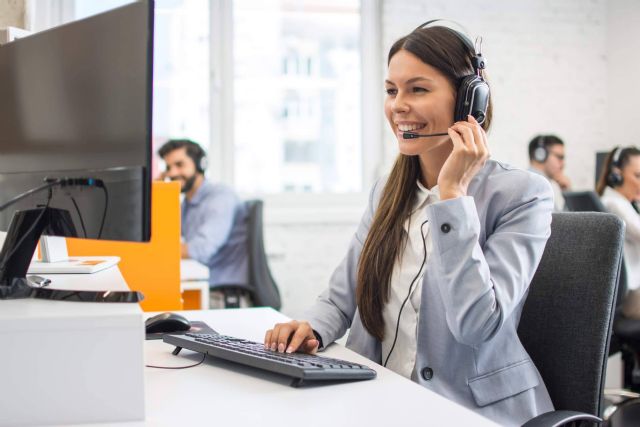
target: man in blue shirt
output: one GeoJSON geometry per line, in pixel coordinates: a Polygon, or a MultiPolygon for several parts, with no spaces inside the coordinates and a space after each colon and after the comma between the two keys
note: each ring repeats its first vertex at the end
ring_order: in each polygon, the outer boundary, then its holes
{"type": "Polygon", "coordinates": [[[230,187],[220,184],[213,184],[205,179],[206,161],[206,153],[196,142],[184,139],[169,140],[157,152],[166,164],[166,171],[162,174],[162,178],[169,178],[173,181],[179,181],[184,198],[181,207],[181,233],[183,241],[181,247],[181,258],[190,258],[208,266],[210,271],[209,283],[211,290],[211,307],[242,305],[249,305],[247,295],[226,291],[215,291],[217,287],[244,285],[248,283],[247,211],[245,205],[230,187]]]}

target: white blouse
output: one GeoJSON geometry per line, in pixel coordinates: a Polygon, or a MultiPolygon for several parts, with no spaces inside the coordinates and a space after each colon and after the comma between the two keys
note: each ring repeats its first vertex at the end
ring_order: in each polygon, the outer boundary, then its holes
{"type": "Polygon", "coordinates": [[[601,201],[608,211],[618,216],[624,221],[625,225],[624,255],[627,277],[627,285],[629,290],[640,289],[640,216],[633,208],[630,201],[615,189],[606,187],[602,196],[601,201]]]}
{"type": "Polygon", "coordinates": [[[432,249],[432,243],[429,233],[429,223],[422,225],[427,219],[425,207],[440,200],[439,187],[435,186],[430,190],[426,189],[421,183],[417,181],[416,198],[411,214],[404,224],[404,228],[407,234],[406,245],[400,258],[394,266],[391,279],[389,300],[383,310],[383,316],[385,327],[382,345],[382,363],[386,360],[393,345],[399,313],[403,302],[407,297],[412,281],[416,279],[411,288],[411,296],[402,310],[398,331],[396,344],[386,366],[390,369],[408,378],[412,378],[416,360],[417,344],[417,330],[421,300],[422,282],[428,256],[432,249]],[[426,260],[424,247],[426,241],[426,260]]]}

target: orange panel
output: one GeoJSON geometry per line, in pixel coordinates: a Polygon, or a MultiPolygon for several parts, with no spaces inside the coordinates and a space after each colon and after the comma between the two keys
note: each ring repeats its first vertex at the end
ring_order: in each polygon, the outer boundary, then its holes
{"type": "Polygon", "coordinates": [[[183,306],[184,310],[202,310],[201,303],[201,291],[198,289],[187,290],[183,291],[182,295],[183,301],[183,306]]]}
{"type": "Polygon", "coordinates": [[[180,184],[176,182],[152,182],[151,242],[145,243],[104,241],[81,239],[67,239],[68,251],[71,256],[119,256],[121,260],[119,266],[124,278],[131,289],[140,291],[146,296],[140,307],[145,311],[170,311],[183,309],[180,291],[180,184]]]}

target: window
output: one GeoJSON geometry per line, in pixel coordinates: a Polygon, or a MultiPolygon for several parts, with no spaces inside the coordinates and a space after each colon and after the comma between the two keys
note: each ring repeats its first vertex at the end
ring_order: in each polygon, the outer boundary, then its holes
{"type": "Polygon", "coordinates": [[[246,193],[310,192],[315,193],[345,193],[362,191],[361,80],[360,6],[358,0],[283,0],[279,1],[235,0],[232,8],[233,20],[233,183],[239,191],[246,193]]]}

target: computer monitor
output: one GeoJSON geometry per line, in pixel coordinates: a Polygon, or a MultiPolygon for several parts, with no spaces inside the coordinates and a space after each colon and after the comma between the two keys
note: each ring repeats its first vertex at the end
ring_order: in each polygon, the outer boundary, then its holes
{"type": "Polygon", "coordinates": [[[596,186],[597,184],[605,164],[606,158],[608,156],[609,152],[597,152],[596,155],[595,181],[596,186]]]}
{"type": "Polygon", "coordinates": [[[0,257],[0,298],[24,296],[13,287],[22,289],[23,293],[32,294],[31,289],[24,288],[25,276],[40,234],[99,239],[146,242],[150,239],[153,19],[153,0],[134,3],[20,39],[0,47],[0,210],[0,229],[8,233],[0,257]]]}

